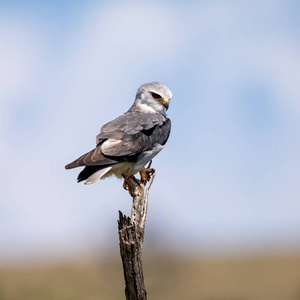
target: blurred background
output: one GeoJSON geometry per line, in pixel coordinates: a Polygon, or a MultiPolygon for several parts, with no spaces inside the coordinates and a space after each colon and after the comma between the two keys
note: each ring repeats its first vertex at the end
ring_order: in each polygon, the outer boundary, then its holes
{"type": "Polygon", "coordinates": [[[172,120],[172,132],[166,147],[152,162],[157,172],[150,194],[144,249],[146,287],[150,299],[196,299],[219,300],[264,299],[300,299],[300,33],[300,1],[291,1],[114,1],[27,1],[0,1],[0,136],[1,140],[0,239],[0,299],[122,299],[124,286],[121,262],[119,255],[117,227],[118,210],[130,214],[131,198],[123,189],[121,180],[113,178],[87,186],[75,182],[80,169],[64,170],[64,165],[95,147],[95,138],[103,124],[125,112],[132,104],[137,88],[145,82],[162,81],[172,90],[173,96],[168,113],[172,120]]]}

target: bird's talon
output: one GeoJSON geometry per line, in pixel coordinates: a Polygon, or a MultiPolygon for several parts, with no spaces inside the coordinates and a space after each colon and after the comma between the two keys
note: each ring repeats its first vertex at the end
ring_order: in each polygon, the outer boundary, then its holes
{"type": "Polygon", "coordinates": [[[149,174],[153,175],[155,173],[155,169],[151,169],[149,172],[149,174]]]}
{"type": "Polygon", "coordinates": [[[149,180],[150,182],[151,177],[155,172],[155,170],[151,168],[145,168],[141,171],[140,172],[141,180],[143,184],[146,184],[149,180]]]}
{"type": "MultiPolygon", "coordinates": [[[[124,175],[123,178],[124,176],[123,188],[128,191],[131,196],[132,196],[132,190],[130,186],[126,180],[124,175]]],[[[129,176],[133,179],[135,179],[134,176],[129,176]]]]}

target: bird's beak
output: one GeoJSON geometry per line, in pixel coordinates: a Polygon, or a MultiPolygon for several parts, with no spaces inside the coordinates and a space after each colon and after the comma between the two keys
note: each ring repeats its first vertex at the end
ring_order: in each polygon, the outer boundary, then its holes
{"type": "Polygon", "coordinates": [[[167,111],[169,107],[169,99],[163,99],[162,104],[163,102],[163,105],[167,111]]]}

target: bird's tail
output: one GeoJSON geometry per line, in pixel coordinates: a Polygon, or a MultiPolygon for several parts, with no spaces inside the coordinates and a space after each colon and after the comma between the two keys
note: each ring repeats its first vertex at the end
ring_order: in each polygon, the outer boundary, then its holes
{"type": "Polygon", "coordinates": [[[111,170],[112,166],[108,166],[110,167],[107,167],[98,171],[97,171],[90,176],[89,176],[84,184],[85,185],[91,184],[97,181],[97,180],[102,178],[105,174],[111,170]]]}
{"type": "Polygon", "coordinates": [[[77,178],[77,182],[80,182],[86,180],[85,185],[93,183],[105,175],[112,167],[112,165],[106,165],[102,166],[86,166],[79,174],[77,178]]]}

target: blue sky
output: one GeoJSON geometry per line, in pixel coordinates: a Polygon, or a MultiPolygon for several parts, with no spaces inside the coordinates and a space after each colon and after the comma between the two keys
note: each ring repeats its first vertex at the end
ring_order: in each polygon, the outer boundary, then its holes
{"type": "Polygon", "coordinates": [[[0,3],[0,127],[2,164],[0,202],[0,261],[10,255],[21,256],[86,251],[117,247],[116,221],[119,208],[125,213],[130,212],[130,198],[122,188],[122,182],[112,178],[87,187],[75,183],[79,170],[65,171],[64,165],[95,146],[95,137],[103,124],[126,111],[133,102],[136,90],[143,82],[162,81],[173,91],[173,97],[169,111],[172,122],[172,133],[167,146],[152,163],[158,173],[151,191],[147,224],[148,240],[157,241],[162,249],[190,249],[193,253],[266,249],[299,246],[300,226],[299,184],[300,162],[300,55],[299,18],[300,8],[296,1],[212,1],[161,2],[137,1],[123,2],[87,1],[9,1],[0,3]]]}

